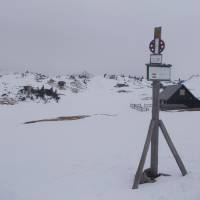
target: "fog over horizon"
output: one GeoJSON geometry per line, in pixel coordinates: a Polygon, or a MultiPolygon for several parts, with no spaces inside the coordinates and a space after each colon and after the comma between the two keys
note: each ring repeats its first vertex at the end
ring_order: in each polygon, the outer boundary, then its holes
{"type": "Polygon", "coordinates": [[[153,38],[153,29],[157,26],[162,26],[162,38],[165,42],[166,48],[163,53],[163,62],[172,64],[172,78],[186,78],[193,74],[200,74],[199,58],[200,38],[200,28],[199,24],[200,14],[200,2],[196,0],[170,0],[166,1],[154,0],[126,0],[124,1],[114,0],[8,0],[6,1],[0,1],[0,29],[1,33],[0,42],[0,70],[19,71],[23,71],[28,70],[37,72],[63,74],[80,72],[86,70],[94,74],[113,73],[135,74],[146,76],[146,68],[145,63],[149,63],[149,58],[150,52],[148,48],[150,42],[153,38]]]}

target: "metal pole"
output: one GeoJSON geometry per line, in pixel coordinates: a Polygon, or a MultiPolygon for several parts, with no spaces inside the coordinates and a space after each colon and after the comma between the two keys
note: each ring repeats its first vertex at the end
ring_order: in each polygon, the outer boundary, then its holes
{"type": "Polygon", "coordinates": [[[158,171],[158,152],[159,134],[159,115],[160,103],[159,99],[160,81],[158,80],[154,80],[153,82],[153,86],[152,109],[152,118],[155,122],[155,124],[152,136],[151,143],[151,169],[153,174],[156,175],[157,175],[158,171]]]}

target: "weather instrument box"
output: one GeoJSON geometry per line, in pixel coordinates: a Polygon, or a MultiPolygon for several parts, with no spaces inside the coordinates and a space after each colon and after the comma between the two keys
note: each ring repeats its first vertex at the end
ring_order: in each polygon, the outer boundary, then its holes
{"type": "Polygon", "coordinates": [[[165,65],[167,64],[154,64],[150,63],[152,64],[146,64],[147,68],[147,80],[152,81],[154,80],[167,81],[171,80],[171,65],[169,64],[165,65]]]}

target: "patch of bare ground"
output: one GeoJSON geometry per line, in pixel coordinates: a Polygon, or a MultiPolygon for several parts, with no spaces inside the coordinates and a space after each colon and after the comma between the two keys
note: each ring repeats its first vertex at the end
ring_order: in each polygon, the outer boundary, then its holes
{"type": "Polygon", "coordinates": [[[93,116],[101,115],[110,116],[115,116],[117,115],[107,114],[95,114],[93,115],[83,115],[67,116],[63,116],[55,118],[51,118],[47,119],[36,120],[24,122],[24,124],[29,124],[41,122],[45,122],[56,121],[65,121],[78,120],[86,118],[93,116]]]}
{"type": "Polygon", "coordinates": [[[42,122],[57,121],[73,120],[76,120],[83,119],[91,116],[89,115],[78,115],[76,116],[63,116],[55,118],[45,119],[38,120],[28,121],[23,124],[27,124],[34,123],[42,122]]]}

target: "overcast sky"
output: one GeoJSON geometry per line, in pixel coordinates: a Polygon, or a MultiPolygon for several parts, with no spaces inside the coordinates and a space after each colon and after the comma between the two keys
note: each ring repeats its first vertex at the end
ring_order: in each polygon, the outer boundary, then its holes
{"type": "Polygon", "coordinates": [[[0,69],[17,71],[26,69],[34,71],[64,73],[71,73],[86,70],[96,74],[111,73],[115,72],[129,74],[145,74],[146,70],[145,64],[149,61],[149,52],[148,47],[149,43],[153,38],[153,30],[155,26],[162,26],[162,37],[166,44],[166,48],[163,53],[163,58],[165,63],[173,64],[172,72],[174,77],[186,77],[192,74],[200,73],[199,59],[200,55],[200,4],[199,0],[95,0],[0,0],[0,69]]]}

